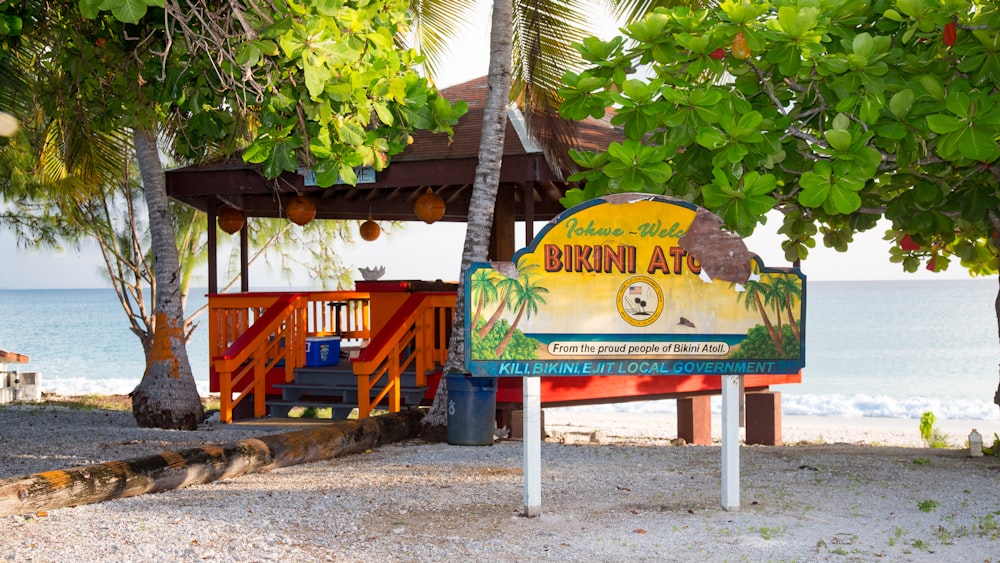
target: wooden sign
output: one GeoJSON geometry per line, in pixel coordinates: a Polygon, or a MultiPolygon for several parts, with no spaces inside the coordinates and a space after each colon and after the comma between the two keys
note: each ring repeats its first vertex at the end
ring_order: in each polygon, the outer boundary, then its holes
{"type": "Polygon", "coordinates": [[[690,203],[668,197],[645,194],[619,194],[590,200],[555,217],[510,263],[476,263],[465,273],[467,370],[475,376],[711,375],[796,373],[804,366],[805,338],[804,324],[805,278],[797,269],[766,268],[746,247],[740,237],[723,229],[719,217],[690,203]]]}

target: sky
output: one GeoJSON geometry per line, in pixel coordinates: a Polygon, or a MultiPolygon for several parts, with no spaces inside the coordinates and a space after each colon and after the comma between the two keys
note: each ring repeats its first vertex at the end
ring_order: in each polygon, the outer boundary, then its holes
{"type": "MultiPolygon", "coordinates": [[[[441,223],[430,225],[408,222],[400,232],[384,235],[374,242],[359,241],[354,248],[344,249],[344,262],[352,265],[358,280],[357,267],[386,266],[385,279],[428,280],[440,279],[450,281],[458,280],[465,233],[465,224],[441,223]]],[[[41,251],[20,249],[13,235],[0,226],[0,289],[99,288],[110,286],[100,273],[100,255],[95,245],[61,251],[41,251]]],[[[921,269],[915,273],[905,273],[900,265],[889,263],[889,243],[882,239],[886,225],[857,236],[846,254],[823,248],[813,248],[801,267],[808,279],[813,281],[951,279],[969,279],[967,272],[954,264],[947,272],[935,274],[921,269]]],[[[455,63],[442,70],[436,84],[442,88],[486,75],[488,71],[489,42],[488,27],[490,2],[479,0],[476,18],[485,23],[481,28],[472,28],[453,44],[461,46],[450,54],[455,63]]],[[[787,266],[776,231],[781,218],[773,215],[767,223],[745,241],[749,249],[760,256],[766,266],[775,267],[787,266]]],[[[308,279],[293,279],[291,284],[274,273],[252,267],[250,275],[251,288],[310,287],[308,279]]],[[[526,246],[522,226],[517,233],[516,248],[526,246]]],[[[207,285],[203,274],[193,282],[195,287],[207,285]]]]}

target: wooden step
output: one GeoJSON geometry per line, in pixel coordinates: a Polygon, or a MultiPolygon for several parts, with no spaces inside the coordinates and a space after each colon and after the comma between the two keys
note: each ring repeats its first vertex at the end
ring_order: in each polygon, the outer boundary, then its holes
{"type": "Polygon", "coordinates": [[[332,408],[331,420],[346,420],[350,415],[359,406],[356,404],[341,402],[298,400],[269,400],[267,404],[269,416],[273,418],[287,418],[292,409],[298,407],[307,408],[311,407],[316,408],[332,408]]]}

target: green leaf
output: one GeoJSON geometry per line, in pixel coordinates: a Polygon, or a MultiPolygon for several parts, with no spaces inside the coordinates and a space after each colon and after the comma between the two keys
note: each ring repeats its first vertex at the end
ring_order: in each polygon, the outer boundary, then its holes
{"type": "Polygon", "coordinates": [[[716,150],[726,145],[727,141],[727,138],[724,133],[713,127],[703,127],[698,130],[697,137],[697,143],[702,146],[711,150],[716,150]]]}
{"type": "Polygon", "coordinates": [[[913,91],[907,88],[900,91],[893,95],[889,103],[890,112],[898,119],[903,119],[912,107],[915,97],[913,91]]]}
{"type": "Polygon", "coordinates": [[[254,66],[259,62],[261,55],[260,49],[252,42],[251,42],[244,45],[237,55],[236,62],[240,65],[245,65],[254,66]]]}
{"type": "Polygon", "coordinates": [[[386,125],[393,125],[394,121],[394,116],[385,104],[378,102],[372,102],[373,109],[375,110],[376,114],[381,122],[386,125]]]}
{"type": "Polygon", "coordinates": [[[843,152],[849,151],[853,141],[851,133],[849,131],[841,129],[830,129],[823,134],[832,149],[843,152]]]}
{"type": "Polygon", "coordinates": [[[111,10],[114,16],[120,21],[126,23],[137,24],[145,15],[147,11],[147,4],[141,0],[124,0],[121,6],[111,10]]]}
{"type": "Polygon", "coordinates": [[[348,145],[363,145],[366,137],[364,128],[353,120],[345,119],[338,122],[336,129],[338,134],[338,138],[344,143],[348,145]]]}
{"type": "Polygon", "coordinates": [[[923,75],[918,80],[921,87],[934,99],[939,102],[944,101],[945,95],[943,87],[937,77],[930,75],[923,75]]]}
{"type": "Polygon", "coordinates": [[[357,184],[357,175],[353,167],[347,164],[339,166],[339,180],[346,184],[353,186],[357,184]]]}
{"type": "MultiPolygon", "coordinates": [[[[852,44],[852,48],[855,55],[869,59],[874,52],[874,42],[871,35],[867,33],[860,33],[855,36],[852,44]]],[[[862,66],[867,66],[867,62],[866,64],[862,66]]]]}
{"type": "Polygon", "coordinates": [[[926,117],[928,127],[935,133],[941,135],[950,133],[966,126],[964,122],[953,116],[942,114],[933,114],[926,117]]]}
{"type": "Polygon", "coordinates": [[[890,20],[898,22],[904,21],[904,19],[900,13],[893,9],[888,9],[883,12],[883,17],[890,20]]]}
{"type": "Polygon", "coordinates": [[[283,18],[264,28],[260,33],[260,39],[274,39],[282,36],[291,31],[293,23],[292,18],[283,18]]]}
{"type": "Polygon", "coordinates": [[[954,90],[950,90],[945,100],[945,106],[949,111],[957,116],[968,119],[969,117],[969,109],[971,102],[970,96],[965,92],[954,90]]]}
{"type": "Polygon", "coordinates": [[[244,162],[258,164],[263,162],[267,159],[274,147],[274,140],[268,137],[259,137],[243,151],[243,158],[244,162]]]}
{"type": "Polygon", "coordinates": [[[103,0],[80,0],[78,4],[81,15],[85,18],[90,19],[96,18],[100,12],[100,6],[103,0]]]}
{"type": "Polygon", "coordinates": [[[274,147],[269,158],[264,161],[262,169],[266,177],[270,179],[277,178],[282,172],[294,172],[297,168],[297,162],[295,156],[295,148],[297,148],[297,144],[288,140],[281,140],[274,143],[274,147]]]}
{"type": "Polygon", "coordinates": [[[971,127],[961,132],[958,142],[958,149],[961,155],[969,159],[980,162],[991,162],[1000,156],[1000,148],[998,146],[994,135],[979,128],[971,127]]]}
{"type": "Polygon", "coordinates": [[[830,194],[830,198],[835,209],[842,214],[849,214],[858,210],[861,205],[861,199],[857,192],[863,188],[866,183],[848,178],[839,178],[832,187],[830,194]]]}

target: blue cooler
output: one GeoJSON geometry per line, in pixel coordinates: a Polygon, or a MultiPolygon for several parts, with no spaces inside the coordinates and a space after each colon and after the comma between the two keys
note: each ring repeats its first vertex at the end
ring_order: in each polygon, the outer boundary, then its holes
{"type": "Polygon", "coordinates": [[[306,360],[305,365],[308,367],[317,367],[338,365],[340,356],[340,337],[334,336],[327,337],[306,337],[306,360]]]}

